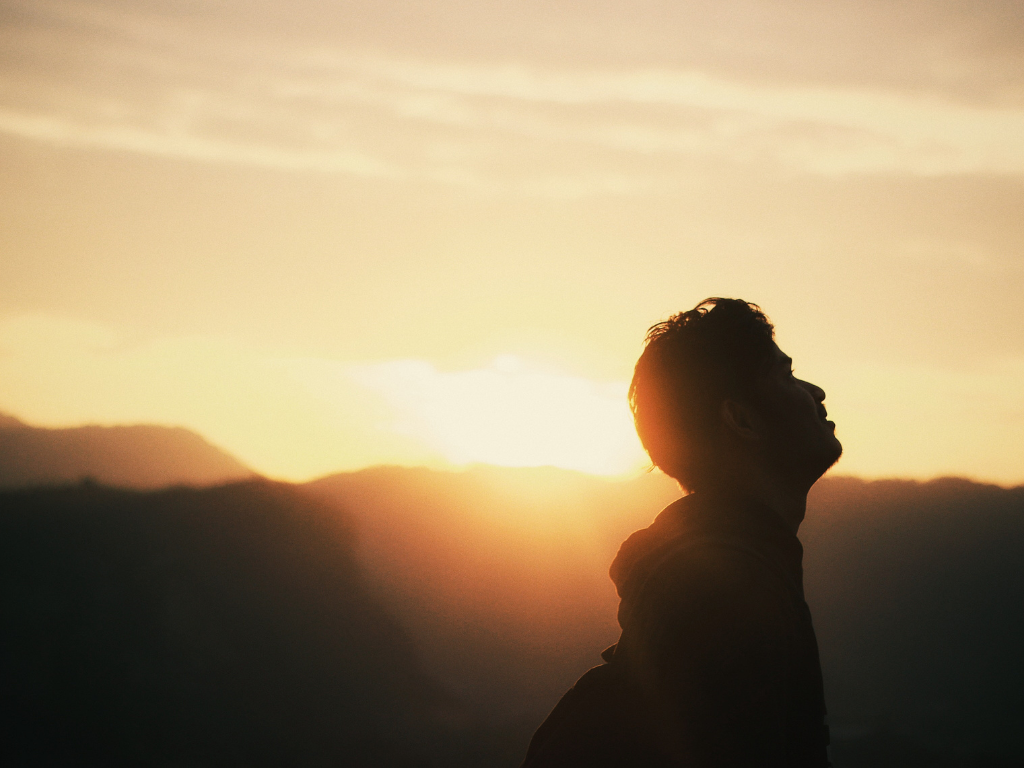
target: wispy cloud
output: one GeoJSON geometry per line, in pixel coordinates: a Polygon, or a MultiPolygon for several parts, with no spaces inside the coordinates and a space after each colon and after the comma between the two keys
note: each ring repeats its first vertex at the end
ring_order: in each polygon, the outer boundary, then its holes
{"type": "Polygon", "coordinates": [[[11,22],[5,33],[19,50],[0,69],[0,132],[44,142],[292,171],[428,180],[486,192],[512,192],[561,197],[629,193],[670,186],[683,165],[695,163],[765,164],[793,173],[836,175],[865,174],[1024,174],[1024,108],[962,103],[934,96],[903,92],[744,81],[687,68],[586,69],[415,59],[378,52],[315,48],[281,38],[243,39],[210,29],[197,31],[176,19],[57,3],[37,3],[21,7],[31,22],[11,22]]]}
{"type": "Polygon", "coordinates": [[[246,143],[188,132],[160,132],[126,124],[87,125],[53,116],[25,114],[9,111],[0,111],[0,130],[11,135],[62,145],[103,149],[210,162],[269,168],[290,171],[309,171],[325,173],[341,173],[365,177],[396,176],[397,170],[377,158],[341,148],[333,151],[313,151],[277,146],[265,143],[246,143]]]}
{"type": "MultiPolygon", "coordinates": [[[[490,125],[514,132],[564,141],[575,140],[627,152],[705,155],[750,159],[752,148],[802,171],[825,173],[904,172],[926,174],[987,173],[1024,174],[1024,109],[955,103],[938,97],[859,89],[755,84],[715,77],[698,71],[647,70],[627,71],[549,71],[521,66],[475,66],[406,61],[370,56],[333,56],[325,53],[319,60],[336,71],[356,71],[403,89],[389,99],[392,109],[405,114],[452,123],[490,125]],[[509,109],[510,105],[577,107],[579,113],[558,120],[538,118],[509,109]],[[594,107],[618,108],[614,117],[593,114],[594,107]]],[[[317,90],[307,81],[304,92],[313,97],[317,90]]],[[[322,95],[332,94],[328,85],[322,95]]]]}

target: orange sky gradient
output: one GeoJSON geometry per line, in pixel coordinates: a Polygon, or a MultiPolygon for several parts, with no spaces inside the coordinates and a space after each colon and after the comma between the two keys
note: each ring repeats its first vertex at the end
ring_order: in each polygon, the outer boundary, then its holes
{"type": "Polygon", "coordinates": [[[868,477],[962,475],[1005,484],[1024,484],[1024,19],[1017,2],[738,2],[325,2],[150,0],[8,1],[0,17],[0,410],[41,426],[146,422],[189,426],[270,477],[298,480],[379,463],[553,465],[613,476],[644,467],[625,403],[627,383],[647,326],[710,295],[740,296],[763,305],[799,375],[822,386],[846,452],[836,471],[868,477]]]}

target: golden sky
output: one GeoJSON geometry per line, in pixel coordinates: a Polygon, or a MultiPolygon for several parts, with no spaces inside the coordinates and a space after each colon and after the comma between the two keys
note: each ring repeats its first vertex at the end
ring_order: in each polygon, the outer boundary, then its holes
{"type": "Polygon", "coordinates": [[[797,374],[821,385],[847,451],[838,471],[873,477],[960,474],[1003,483],[1024,483],[1024,13],[1019,2],[807,1],[406,2],[5,0],[0,11],[0,409],[41,425],[152,422],[192,427],[262,472],[293,480],[376,463],[555,464],[609,475],[642,462],[625,409],[625,386],[647,326],[710,295],[737,296],[760,303],[777,324],[780,346],[795,358],[797,374]]]}

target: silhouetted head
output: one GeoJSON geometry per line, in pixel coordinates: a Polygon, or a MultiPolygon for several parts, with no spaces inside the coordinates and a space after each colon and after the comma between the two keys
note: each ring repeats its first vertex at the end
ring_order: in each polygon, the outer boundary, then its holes
{"type": "Polygon", "coordinates": [[[754,465],[787,482],[809,487],[838,459],[842,449],[834,434],[834,424],[825,419],[824,390],[794,377],[791,359],[776,346],[773,325],[757,305],[737,299],[711,298],[649,329],[645,349],[637,363],[629,394],[638,434],[653,463],[692,491],[719,480],[725,471],[754,465]]]}

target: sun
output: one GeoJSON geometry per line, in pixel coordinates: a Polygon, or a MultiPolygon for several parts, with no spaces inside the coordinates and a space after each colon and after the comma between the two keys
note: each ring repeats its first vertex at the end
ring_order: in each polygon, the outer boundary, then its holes
{"type": "Polygon", "coordinates": [[[627,474],[643,466],[645,457],[634,430],[627,402],[626,382],[599,382],[546,369],[513,355],[502,355],[483,368],[443,373],[426,361],[406,360],[352,367],[351,375],[359,382],[384,396],[396,414],[388,428],[420,440],[453,465],[484,463],[510,467],[551,466],[609,476],[627,474]]]}

